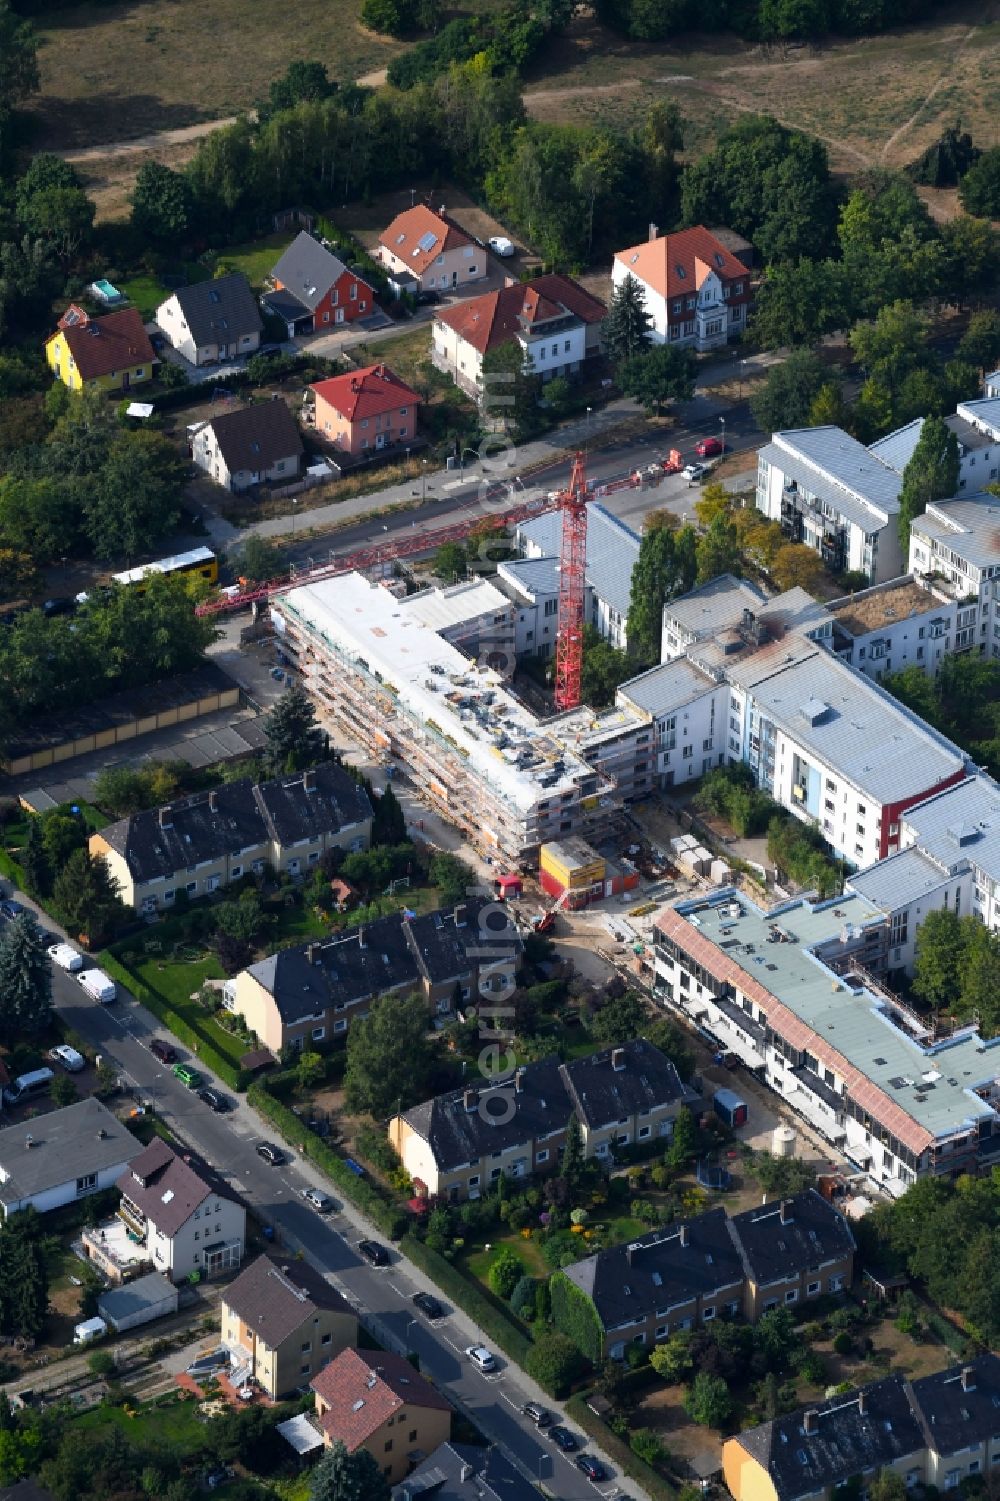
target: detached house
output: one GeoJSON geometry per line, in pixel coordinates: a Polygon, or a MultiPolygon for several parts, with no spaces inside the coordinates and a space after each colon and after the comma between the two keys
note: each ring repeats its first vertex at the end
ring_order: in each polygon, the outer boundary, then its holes
{"type": "Polygon", "coordinates": [[[442,211],[435,212],[426,205],[418,204],[398,215],[380,237],[376,257],[386,269],[394,285],[403,290],[456,288],[484,277],[488,274],[487,251],[478,245],[442,211]]]}
{"type": "Polygon", "coordinates": [[[73,1203],[86,1196],[112,1188],[127,1165],[144,1151],[141,1144],[100,1100],[90,1097],[24,1122],[0,1130],[0,1213],[6,1219],[19,1210],[31,1207],[39,1214],[73,1203]]]}
{"type": "Polygon", "coordinates": [[[703,352],[720,347],[743,332],[752,302],[750,274],[746,266],[709,230],[700,226],[663,236],[651,224],[649,241],[616,253],[611,277],[615,289],[630,275],[639,283],[652,324],[649,337],[655,343],[669,343],[703,352]]]}
{"type": "Polygon", "coordinates": [[[195,1273],[210,1276],[239,1267],[246,1239],[246,1210],[214,1171],[189,1155],[180,1156],[161,1138],[157,1137],[131,1163],[115,1184],[122,1194],[118,1212],[134,1244],[144,1249],[154,1268],[178,1282],[195,1273]]]}
{"type": "Polygon", "coordinates": [[[315,1398],[315,1425],[322,1433],[326,1447],[341,1440],[350,1454],[365,1448],[391,1485],[403,1479],[412,1467],[450,1439],[452,1408],[446,1399],[405,1357],[385,1351],[345,1350],[310,1382],[315,1398]]]}
{"type": "Polygon", "coordinates": [[[302,231],[279,259],[271,273],[273,288],[261,299],[267,309],[285,321],[288,338],[351,322],[371,314],[374,307],[374,292],[370,285],[341,261],[309,233],[302,231]]]}
{"type": "Polygon", "coordinates": [[[108,391],[124,390],[151,379],[156,356],[139,312],[134,308],[124,308],[99,317],[92,317],[82,308],[74,304],[70,306],[59,320],[57,331],[45,342],[47,363],[59,380],[74,391],[92,388],[108,391]]]}
{"type": "Polygon", "coordinates": [[[261,483],[292,483],[300,473],[304,450],[301,437],[294,415],[282,399],[242,405],[214,417],[195,431],[192,440],[192,458],[199,468],[230,492],[239,493],[261,483]]]}
{"type": "Polygon", "coordinates": [[[601,330],[606,312],[605,306],[571,278],[550,273],[523,284],[518,283],[460,303],[439,313],[433,322],[432,362],[462,389],[474,397],[481,397],[483,356],[498,348],[517,340],[524,353],[525,366],[544,380],[578,374],[586,360],[600,353],[601,330]]]}
{"type": "Polygon", "coordinates": [[[263,325],[259,309],[246,277],[241,273],[234,273],[214,279],[191,284],[177,290],[156,309],[156,323],[173,348],[192,364],[200,366],[251,354],[258,349],[263,325]]]}
{"type": "Polygon", "coordinates": [[[383,363],[319,382],[310,388],[315,398],[315,431],[346,453],[356,455],[412,441],[416,434],[417,412],[422,398],[383,363]]]}
{"type": "Polygon", "coordinates": [[[305,1260],[288,1260],[279,1265],[267,1255],[262,1255],[244,1269],[224,1291],[221,1303],[221,1337],[231,1357],[230,1381],[238,1389],[251,1380],[273,1401],[294,1393],[335,1356],[358,1342],[358,1319],[352,1308],[328,1281],[305,1260]]]}
{"type": "Polygon", "coordinates": [[[300,877],[334,847],[356,853],[369,847],[373,809],[365,791],[342,767],[326,762],[313,769],[258,785],[242,780],[127,817],[91,836],[90,851],[106,860],[124,901],[144,914],[171,907],[179,890],[191,898],[209,894],[267,866],[300,877]]]}

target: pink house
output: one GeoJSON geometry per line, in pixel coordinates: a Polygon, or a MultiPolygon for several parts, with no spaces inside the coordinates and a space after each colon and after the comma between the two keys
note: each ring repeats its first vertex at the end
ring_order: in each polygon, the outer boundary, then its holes
{"type": "Polygon", "coordinates": [[[353,455],[405,443],[415,438],[417,411],[421,398],[385,365],[378,364],[320,382],[310,387],[315,397],[315,431],[345,452],[353,455]]]}

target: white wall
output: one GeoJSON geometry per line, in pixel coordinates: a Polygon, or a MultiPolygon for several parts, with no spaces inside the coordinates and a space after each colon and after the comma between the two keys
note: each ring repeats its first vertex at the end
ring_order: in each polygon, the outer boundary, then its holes
{"type": "Polygon", "coordinates": [[[726,731],[729,690],[727,685],[721,684],[708,689],[701,697],[656,719],[657,769],[664,785],[674,786],[699,778],[726,759],[726,731]]]}
{"type": "Polygon", "coordinates": [[[76,1178],[22,1199],[6,1199],[7,1186],[0,1188],[0,1198],[6,1215],[32,1205],[38,1213],[44,1213],[113,1187],[128,1165],[128,1159],[99,1171],[95,1185],[82,1192],[78,1192],[76,1178]]]}
{"type": "Polygon", "coordinates": [[[204,1267],[202,1252],[206,1245],[236,1241],[245,1244],[245,1212],[242,1206],[231,1200],[210,1196],[171,1238],[166,1237],[149,1221],[147,1243],[155,1269],[167,1273],[175,1282],[204,1267]]]}
{"type": "MultiPolygon", "coordinates": [[[[874,511],[867,529],[844,517],[834,518],[838,526],[845,526],[847,537],[846,569],[865,573],[873,584],[899,577],[904,570],[899,542],[897,517],[893,514],[882,519],[874,511]],[[870,561],[868,557],[868,535],[873,537],[870,561]]],[[[758,465],[756,505],[769,519],[781,522],[782,492],[787,479],[779,460],[770,463],[760,458],[758,465]]],[[[812,513],[805,509],[803,516],[806,529],[802,541],[819,551],[815,535],[823,530],[823,514],[816,513],[815,523],[811,525],[812,513]]]]}

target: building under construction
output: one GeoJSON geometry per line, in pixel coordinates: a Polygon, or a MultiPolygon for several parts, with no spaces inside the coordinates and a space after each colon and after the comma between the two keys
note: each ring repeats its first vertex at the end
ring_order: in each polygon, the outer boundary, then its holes
{"type": "Polygon", "coordinates": [[[491,584],[482,580],[443,590],[429,589],[402,601],[356,572],[291,590],[271,605],[276,631],[324,715],[369,752],[403,764],[423,799],[467,836],[479,851],[508,864],[536,863],[541,844],[573,833],[590,832],[612,805],[610,784],[506,689],[514,668],[515,606],[491,584]]]}

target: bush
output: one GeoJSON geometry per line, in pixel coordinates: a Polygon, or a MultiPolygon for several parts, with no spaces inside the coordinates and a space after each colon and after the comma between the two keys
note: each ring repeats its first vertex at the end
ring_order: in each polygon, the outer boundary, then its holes
{"type": "Polygon", "coordinates": [[[567,1415],[573,1423],[594,1439],[623,1473],[633,1480],[656,1501],[676,1501],[675,1488],[648,1465],[599,1418],[588,1408],[584,1394],[574,1394],[565,1404],[567,1415]]]}
{"type": "Polygon", "coordinates": [[[518,1280],[510,1296],[510,1303],[513,1312],[528,1321],[534,1318],[536,1313],[536,1282],[530,1275],[523,1275],[518,1280]]]}
{"type": "Polygon", "coordinates": [[[854,1342],[850,1334],[845,1330],[836,1334],[832,1343],[833,1350],[840,1355],[847,1355],[852,1351],[854,1342]]]}
{"type": "Polygon", "coordinates": [[[524,1273],[523,1263],[508,1247],[501,1247],[488,1269],[487,1277],[490,1288],[498,1297],[509,1300],[524,1273]]]}
{"type": "Polygon", "coordinates": [[[482,1291],[441,1255],[411,1233],[406,1233],[399,1247],[414,1264],[428,1275],[440,1290],[452,1301],[515,1363],[526,1368],[528,1354],[531,1347],[529,1339],[482,1291]]]}
{"type": "Polygon", "coordinates": [[[655,1432],[647,1428],[635,1429],[630,1435],[629,1442],[634,1453],[647,1464],[654,1466],[663,1462],[667,1456],[667,1450],[655,1432]]]}
{"type": "Polygon", "coordinates": [[[530,1348],[525,1366],[527,1372],[551,1397],[560,1398],[566,1395],[582,1372],[584,1363],[581,1353],[573,1341],[562,1333],[555,1332],[542,1335],[530,1348]]]}

